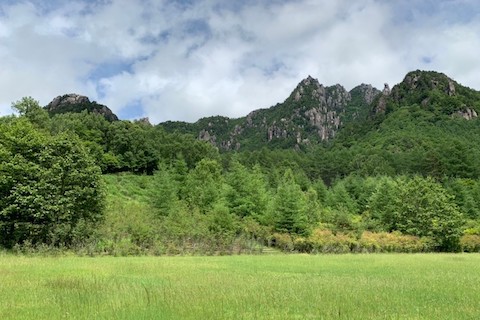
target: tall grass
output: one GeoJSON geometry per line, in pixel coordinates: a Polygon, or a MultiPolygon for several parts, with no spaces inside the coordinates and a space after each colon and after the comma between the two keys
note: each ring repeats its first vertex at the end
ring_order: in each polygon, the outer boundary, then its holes
{"type": "Polygon", "coordinates": [[[480,315],[478,299],[480,295],[480,255],[424,254],[376,254],[372,255],[324,255],[318,256],[298,255],[206,257],[152,257],[118,258],[113,257],[91,258],[68,257],[48,258],[1,255],[0,260],[0,319],[7,319],[477,319],[480,315]]]}

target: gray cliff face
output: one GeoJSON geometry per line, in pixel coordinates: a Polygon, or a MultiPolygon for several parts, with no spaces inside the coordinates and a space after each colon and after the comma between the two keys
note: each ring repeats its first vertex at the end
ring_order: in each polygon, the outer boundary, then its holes
{"type": "Polygon", "coordinates": [[[110,121],[119,121],[118,117],[105,105],[99,104],[95,101],[91,102],[88,97],[73,93],[68,94],[54,98],[45,108],[51,115],[72,112],[76,113],[85,110],[89,112],[99,114],[103,116],[110,121]]]}
{"type": "Polygon", "coordinates": [[[380,92],[380,91],[369,84],[362,84],[356,88],[360,91],[363,98],[363,101],[367,104],[371,104],[380,92]]]}
{"type": "Polygon", "coordinates": [[[316,129],[316,133],[320,141],[327,141],[335,137],[336,133],[342,124],[342,117],[345,113],[347,105],[351,99],[351,95],[341,86],[337,84],[336,86],[326,88],[315,79],[309,77],[301,83],[297,90],[296,97],[299,92],[311,91],[311,98],[312,103],[309,109],[303,112],[302,117],[308,120],[308,124],[316,129]],[[313,86],[313,90],[306,89],[305,86],[313,86]]]}
{"type": "Polygon", "coordinates": [[[88,97],[76,94],[67,94],[62,96],[58,96],[51,101],[47,106],[47,111],[55,111],[61,108],[66,105],[72,105],[86,103],[90,103],[90,101],[88,97]]]}
{"type": "Polygon", "coordinates": [[[465,108],[464,110],[460,110],[454,113],[453,116],[458,116],[463,118],[466,120],[471,120],[477,118],[478,116],[477,112],[474,109],[470,108],[465,108]]]}
{"type": "Polygon", "coordinates": [[[384,85],[384,88],[381,95],[375,108],[375,113],[379,114],[380,113],[385,113],[388,99],[391,93],[391,90],[388,84],[386,82],[384,85]]]}

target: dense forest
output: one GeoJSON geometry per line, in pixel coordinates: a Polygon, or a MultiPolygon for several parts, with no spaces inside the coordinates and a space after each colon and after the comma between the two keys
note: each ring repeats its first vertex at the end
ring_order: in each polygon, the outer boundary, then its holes
{"type": "Polygon", "coordinates": [[[369,252],[480,251],[480,123],[476,113],[480,111],[480,93],[459,84],[441,73],[417,71],[407,74],[403,82],[382,92],[364,84],[348,92],[340,86],[324,87],[311,77],[304,79],[285,101],[270,108],[255,111],[245,118],[233,119],[222,117],[205,118],[194,124],[170,122],[154,125],[145,120],[127,121],[102,114],[106,107],[84,99],[79,105],[69,104],[65,110],[43,107],[30,96],[12,104],[17,114],[0,118],[0,244],[4,249],[17,251],[66,250],[89,254],[221,254],[275,250],[290,252],[369,252]]]}

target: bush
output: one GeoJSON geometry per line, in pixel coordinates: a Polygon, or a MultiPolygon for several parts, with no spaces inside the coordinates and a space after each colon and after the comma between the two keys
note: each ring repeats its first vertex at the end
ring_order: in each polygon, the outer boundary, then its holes
{"type": "Polygon", "coordinates": [[[288,252],[292,252],[294,249],[294,245],[293,240],[290,234],[284,233],[274,233],[272,236],[271,241],[270,241],[273,246],[283,251],[288,252]]]}
{"type": "Polygon", "coordinates": [[[480,252],[480,235],[478,235],[466,234],[461,237],[460,242],[463,251],[466,252],[480,252]]]}
{"type": "Polygon", "coordinates": [[[372,232],[363,232],[359,238],[355,234],[335,233],[328,229],[316,228],[309,237],[297,237],[293,238],[287,234],[274,234],[275,246],[284,251],[292,251],[310,253],[343,253],[360,252],[364,253],[387,252],[420,252],[431,251],[434,247],[434,243],[431,239],[426,237],[422,238],[409,235],[403,235],[398,232],[389,233],[385,232],[374,233],[372,232]]]}
{"type": "Polygon", "coordinates": [[[370,232],[364,232],[361,236],[358,242],[358,246],[356,250],[360,252],[423,252],[431,249],[428,238],[420,238],[416,236],[406,235],[396,232],[389,233],[385,232],[374,233],[370,232]]]}

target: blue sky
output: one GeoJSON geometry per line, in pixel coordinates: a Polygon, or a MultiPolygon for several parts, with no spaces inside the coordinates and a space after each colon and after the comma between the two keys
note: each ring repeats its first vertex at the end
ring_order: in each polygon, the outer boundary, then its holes
{"type": "Polygon", "coordinates": [[[445,73],[461,83],[475,89],[480,90],[480,4],[473,0],[409,0],[399,1],[377,0],[308,0],[244,1],[210,0],[79,0],[75,1],[45,0],[0,1],[0,115],[11,114],[11,103],[25,96],[32,96],[44,106],[56,96],[68,93],[82,94],[109,107],[122,118],[131,119],[148,116],[153,123],[170,120],[194,121],[201,117],[213,115],[236,117],[243,116],[255,109],[268,107],[284,100],[302,79],[310,75],[326,85],[341,84],[348,89],[362,83],[369,83],[381,89],[386,82],[392,86],[401,81],[407,72],[418,69],[435,70],[445,73]]]}

